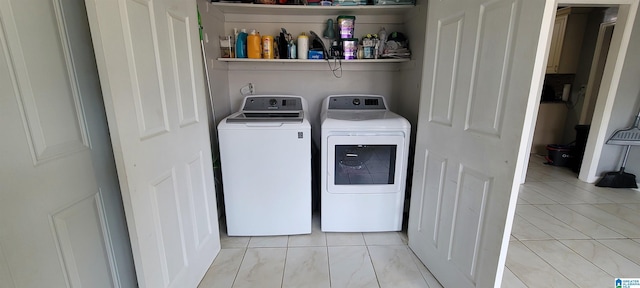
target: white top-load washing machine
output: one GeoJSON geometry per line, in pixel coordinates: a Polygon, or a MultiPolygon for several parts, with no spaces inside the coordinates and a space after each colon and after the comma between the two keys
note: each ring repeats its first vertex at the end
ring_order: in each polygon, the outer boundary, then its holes
{"type": "Polygon", "coordinates": [[[227,232],[228,236],[253,236],[307,234],[311,232],[311,129],[308,117],[306,100],[299,96],[271,95],[245,96],[241,110],[225,118],[218,126],[220,157],[221,163],[227,232]]]}
{"type": "Polygon", "coordinates": [[[398,231],[402,229],[402,224],[407,166],[410,135],[410,123],[404,118],[388,110],[384,97],[376,95],[331,95],[323,101],[321,117],[321,230],[333,232],[359,232],[398,231]]]}

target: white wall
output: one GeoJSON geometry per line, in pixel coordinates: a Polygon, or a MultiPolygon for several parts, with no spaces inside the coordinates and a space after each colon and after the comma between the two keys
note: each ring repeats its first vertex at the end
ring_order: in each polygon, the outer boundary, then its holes
{"type": "Polygon", "coordinates": [[[209,69],[209,78],[211,89],[210,94],[213,99],[214,105],[214,113],[215,117],[214,122],[210,123],[212,127],[222,119],[231,113],[230,101],[228,96],[229,92],[227,68],[227,64],[216,60],[220,55],[219,35],[225,35],[224,22],[224,15],[212,6],[208,0],[197,0],[198,8],[201,15],[203,29],[205,52],[206,50],[206,62],[209,69]]]}
{"type": "MultiPolygon", "coordinates": [[[[640,19],[636,19],[633,28],[629,46],[617,92],[609,125],[607,128],[607,137],[610,137],[616,129],[625,128],[631,126],[640,108],[640,19]]],[[[604,145],[597,171],[597,176],[605,172],[618,170],[622,160],[623,147],[611,145],[604,145]]],[[[630,157],[628,161],[626,171],[635,174],[640,177],[640,150],[637,146],[631,149],[630,157]]]]}
{"type": "Polygon", "coordinates": [[[205,0],[197,0],[197,4],[201,17],[203,29],[203,41],[205,52],[204,58],[209,72],[208,79],[204,79],[206,85],[208,80],[208,87],[205,87],[208,94],[207,100],[209,119],[208,117],[211,142],[211,148],[214,166],[214,174],[216,189],[216,197],[218,209],[218,217],[222,216],[224,212],[223,198],[221,186],[221,174],[219,162],[219,153],[216,128],[219,121],[231,113],[229,94],[227,64],[216,60],[220,55],[220,50],[219,35],[225,35],[224,26],[224,16],[216,9],[212,7],[209,1],[205,0]]]}
{"type": "Polygon", "coordinates": [[[572,86],[570,99],[574,102],[570,103],[572,107],[567,113],[564,131],[564,137],[562,143],[569,143],[575,140],[576,132],[574,128],[578,123],[583,108],[584,98],[584,93],[580,93],[581,86],[586,88],[588,83],[591,66],[595,50],[600,25],[604,19],[604,12],[602,8],[597,8],[589,13],[581,51],[580,52],[580,58],[578,68],[572,86]]]}

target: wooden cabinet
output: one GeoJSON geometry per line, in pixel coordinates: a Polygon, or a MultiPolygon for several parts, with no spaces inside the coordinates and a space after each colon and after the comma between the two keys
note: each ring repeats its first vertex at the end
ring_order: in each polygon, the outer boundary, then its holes
{"type": "Polygon", "coordinates": [[[562,74],[575,74],[579,63],[579,59],[588,16],[589,9],[568,7],[558,9],[553,30],[546,71],[547,73],[562,74]]]}

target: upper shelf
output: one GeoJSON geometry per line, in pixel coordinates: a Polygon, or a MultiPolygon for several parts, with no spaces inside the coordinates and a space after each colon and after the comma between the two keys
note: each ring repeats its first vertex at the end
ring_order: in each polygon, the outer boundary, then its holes
{"type": "MultiPolygon", "coordinates": [[[[325,63],[327,62],[323,59],[262,59],[235,58],[218,58],[217,61],[230,62],[243,62],[247,63],[254,62],[260,62],[283,63],[325,63]]],[[[384,59],[365,59],[341,60],[342,63],[395,63],[408,62],[411,60],[407,58],[396,58],[398,59],[390,58],[386,58],[384,59]]],[[[329,60],[333,63],[335,61],[332,59],[329,60]]]]}
{"type": "Polygon", "coordinates": [[[370,5],[348,6],[316,6],[294,5],[274,5],[264,4],[242,3],[232,3],[212,2],[211,4],[222,12],[232,14],[254,14],[277,15],[324,15],[347,14],[370,15],[402,15],[416,6],[411,5],[370,5]]]}

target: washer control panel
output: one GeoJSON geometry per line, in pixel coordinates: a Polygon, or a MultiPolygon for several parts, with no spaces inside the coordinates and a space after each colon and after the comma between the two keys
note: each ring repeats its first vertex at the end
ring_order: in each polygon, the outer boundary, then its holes
{"type": "Polygon", "coordinates": [[[245,101],[244,106],[242,110],[247,111],[270,111],[274,110],[293,111],[299,111],[303,110],[302,104],[300,98],[294,97],[272,96],[274,97],[247,97],[245,101]]]}
{"type": "Polygon", "coordinates": [[[330,96],[328,105],[328,109],[335,110],[387,110],[384,100],[383,96],[357,95],[340,95],[338,96],[330,96]]]}

